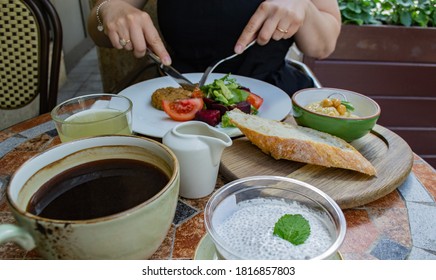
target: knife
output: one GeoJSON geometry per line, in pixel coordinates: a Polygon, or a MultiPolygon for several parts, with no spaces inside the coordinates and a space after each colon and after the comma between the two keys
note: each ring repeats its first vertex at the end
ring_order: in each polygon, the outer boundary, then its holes
{"type": "Polygon", "coordinates": [[[184,89],[193,91],[197,86],[179,72],[176,69],[171,66],[164,65],[161,61],[161,60],[154,52],[147,48],[147,54],[159,67],[166,75],[171,77],[172,78],[184,89]]]}

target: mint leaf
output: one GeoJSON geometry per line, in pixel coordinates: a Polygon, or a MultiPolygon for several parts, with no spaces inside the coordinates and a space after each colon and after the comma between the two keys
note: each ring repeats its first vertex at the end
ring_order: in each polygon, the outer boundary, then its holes
{"type": "Polygon", "coordinates": [[[273,234],[281,238],[290,242],[295,245],[301,245],[306,241],[309,236],[311,232],[309,222],[300,214],[285,214],[277,221],[275,225],[273,234]]]}

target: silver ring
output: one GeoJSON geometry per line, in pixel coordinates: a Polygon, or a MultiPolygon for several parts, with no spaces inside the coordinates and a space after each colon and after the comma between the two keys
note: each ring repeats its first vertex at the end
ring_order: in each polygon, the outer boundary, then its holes
{"type": "Polygon", "coordinates": [[[288,30],[282,29],[278,27],[276,29],[281,32],[286,34],[287,32],[288,34],[288,30]]]}

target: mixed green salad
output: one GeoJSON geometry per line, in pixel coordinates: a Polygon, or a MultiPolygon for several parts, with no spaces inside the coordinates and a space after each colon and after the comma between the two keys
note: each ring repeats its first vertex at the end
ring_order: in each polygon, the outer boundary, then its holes
{"type": "MultiPolygon", "coordinates": [[[[229,119],[225,113],[227,111],[237,108],[246,113],[251,114],[257,114],[260,106],[262,105],[263,99],[259,96],[251,92],[249,88],[244,87],[237,83],[236,79],[230,77],[230,73],[219,79],[216,79],[211,83],[200,88],[204,95],[203,99],[206,106],[206,110],[219,110],[221,114],[220,113],[221,126],[224,127],[233,126],[229,121],[229,119]]],[[[197,112],[200,121],[203,114],[208,116],[208,112],[197,112]]]]}
{"type": "Polygon", "coordinates": [[[244,87],[237,83],[237,81],[228,74],[219,79],[216,79],[211,83],[196,89],[192,92],[191,98],[181,99],[174,101],[163,101],[163,110],[174,120],[179,121],[196,120],[205,122],[212,126],[216,126],[221,123],[221,127],[234,127],[225,113],[236,108],[248,114],[257,114],[259,109],[263,102],[263,98],[251,92],[249,88],[244,87]]]}

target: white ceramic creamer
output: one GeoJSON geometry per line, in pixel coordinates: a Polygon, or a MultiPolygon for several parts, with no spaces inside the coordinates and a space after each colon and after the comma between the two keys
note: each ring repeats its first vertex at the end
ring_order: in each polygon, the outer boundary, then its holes
{"type": "Polygon", "coordinates": [[[203,122],[195,121],[190,121],[179,124],[165,134],[163,138],[163,144],[169,147],[176,155],[179,161],[181,178],[180,187],[180,196],[193,199],[204,197],[213,192],[216,182],[222,153],[225,148],[231,146],[232,142],[231,138],[226,134],[203,122]]]}

